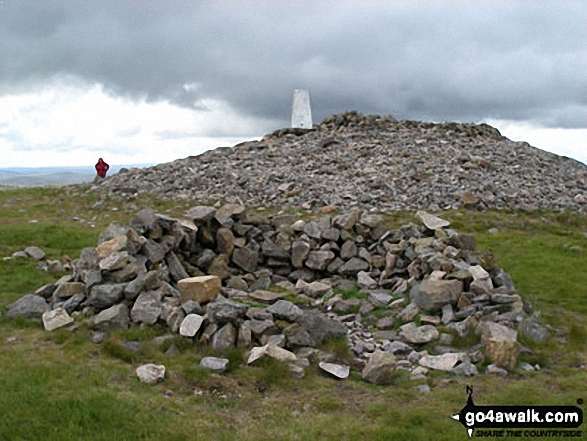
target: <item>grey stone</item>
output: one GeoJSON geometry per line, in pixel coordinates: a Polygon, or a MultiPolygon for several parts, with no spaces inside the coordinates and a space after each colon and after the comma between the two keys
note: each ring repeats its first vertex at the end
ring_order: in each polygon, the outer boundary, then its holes
{"type": "Polygon", "coordinates": [[[170,251],[165,257],[165,261],[167,265],[171,279],[175,282],[189,277],[189,275],[186,271],[182,265],[174,252],[170,251]]]}
{"type": "Polygon", "coordinates": [[[417,315],[420,311],[417,305],[413,303],[411,303],[408,305],[399,312],[397,317],[403,322],[409,322],[413,320],[417,315]]]}
{"type": "Polygon", "coordinates": [[[213,219],[216,213],[216,208],[209,206],[195,206],[190,209],[186,214],[187,217],[194,221],[195,225],[200,225],[208,222],[213,219]]]}
{"type": "Polygon", "coordinates": [[[355,275],[362,271],[369,271],[369,264],[365,261],[357,257],[353,257],[342,266],[339,270],[339,274],[346,276],[355,275]]]}
{"type": "Polygon", "coordinates": [[[439,332],[434,326],[430,325],[417,326],[414,322],[406,324],[400,327],[400,337],[406,342],[410,344],[422,344],[427,343],[436,339],[439,337],[439,332]]]}
{"type": "Polygon", "coordinates": [[[394,354],[404,354],[412,352],[413,350],[410,346],[403,342],[399,341],[391,341],[383,346],[384,350],[387,352],[394,354]]]}
{"type": "Polygon", "coordinates": [[[523,336],[532,340],[538,343],[541,343],[549,339],[551,335],[547,328],[543,325],[533,318],[527,318],[521,321],[519,326],[519,330],[523,336]]]}
{"type": "Polygon", "coordinates": [[[230,322],[235,323],[244,316],[249,306],[230,300],[220,302],[213,302],[209,304],[207,309],[208,319],[212,322],[220,324],[230,322]]]}
{"type": "Polygon", "coordinates": [[[236,338],[236,329],[232,323],[227,323],[216,332],[213,338],[212,343],[212,348],[217,352],[224,353],[235,346],[236,338]]]}
{"type": "Polygon", "coordinates": [[[258,252],[245,247],[246,248],[239,248],[235,249],[232,255],[232,262],[245,271],[250,273],[254,272],[257,268],[258,252]]]}
{"type": "Polygon", "coordinates": [[[296,241],[292,243],[291,258],[292,265],[296,268],[302,268],[303,264],[306,259],[308,255],[310,250],[310,246],[307,242],[303,241],[296,241]]]}
{"type": "Polygon", "coordinates": [[[127,329],[129,326],[129,311],[127,306],[123,304],[118,304],[104,310],[92,318],[90,323],[90,327],[99,331],[107,331],[119,329],[127,329]]]}
{"type": "Polygon", "coordinates": [[[159,291],[148,291],[140,294],[136,300],[130,312],[131,317],[134,322],[143,323],[149,325],[155,324],[159,318],[162,312],[162,305],[161,301],[162,293],[159,291]]]}
{"type": "Polygon", "coordinates": [[[33,294],[27,294],[15,302],[7,306],[7,316],[11,318],[18,317],[22,317],[28,319],[40,319],[44,313],[50,309],[50,308],[44,298],[33,294]]]}
{"type": "MultiPolygon", "coordinates": [[[[357,279],[359,288],[364,289],[374,289],[376,288],[378,284],[377,283],[369,274],[364,271],[360,271],[357,275],[357,279]]],[[[391,300],[391,295],[390,297],[390,302],[391,300]]]]}
{"type": "Polygon", "coordinates": [[[78,308],[86,298],[85,294],[81,293],[82,294],[76,294],[71,297],[64,302],[61,306],[68,314],[70,314],[78,308]]]}
{"type": "Polygon", "coordinates": [[[186,316],[186,315],[183,309],[179,307],[174,307],[171,311],[167,317],[166,321],[168,326],[173,333],[178,333],[181,325],[186,316]]]}
{"type": "Polygon", "coordinates": [[[304,312],[297,306],[291,302],[286,300],[279,300],[275,303],[266,309],[267,311],[274,315],[278,319],[288,320],[286,321],[292,322],[296,321],[304,312]]]}
{"type": "Polygon", "coordinates": [[[113,305],[120,302],[123,298],[123,291],[126,286],[125,282],[116,284],[106,284],[93,286],[88,297],[88,305],[96,308],[100,310],[108,308],[113,305]]]}
{"type": "Polygon", "coordinates": [[[347,330],[343,324],[329,318],[324,314],[315,310],[308,310],[298,319],[298,323],[306,329],[316,344],[320,344],[324,342],[326,338],[330,337],[335,338],[346,336],[347,330]]]}
{"type": "Polygon", "coordinates": [[[321,271],[325,270],[329,263],[335,258],[335,254],[330,251],[310,251],[307,259],[305,262],[306,266],[312,269],[321,271]]]}
{"type": "Polygon", "coordinates": [[[468,361],[466,361],[459,364],[453,368],[450,372],[455,375],[460,376],[465,376],[469,377],[478,375],[478,371],[476,366],[468,361]]]}
{"type": "Polygon", "coordinates": [[[121,269],[126,266],[129,261],[129,254],[125,250],[120,252],[114,252],[104,258],[100,260],[99,265],[100,270],[105,271],[113,271],[121,269]]]}
{"type": "Polygon", "coordinates": [[[314,339],[306,329],[298,324],[294,323],[283,330],[283,333],[286,338],[287,344],[290,347],[315,347],[316,343],[314,339]]]}
{"type": "Polygon", "coordinates": [[[410,297],[411,301],[424,311],[435,312],[441,309],[447,304],[455,305],[463,291],[463,283],[458,280],[438,280],[434,281],[426,281],[414,286],[410,292],[410,297]]]}
{"type": "Polygon", "coordinates": [[[507,370],[504,369],[494,364],[491,364],[486,367],[486,373],[489,374],[494,374],[500,376],[507,376],[508,374],[507,370]]]}
{"type": "Polygon", "coordinates": [[[200,362],[200,366],[220,373],[226,371],[229,363],[229,360],[225,358],[212,357],[208,356],[203,358],[200,362]]]}
{"type": "Polygon", "coordinates": [[[25,248],[24,252],[31,258],[34,260],[39,261],[45,258],[45,252],[41,249],[39,247],[33,246],[28,246],[30,247],[25,248]]]}

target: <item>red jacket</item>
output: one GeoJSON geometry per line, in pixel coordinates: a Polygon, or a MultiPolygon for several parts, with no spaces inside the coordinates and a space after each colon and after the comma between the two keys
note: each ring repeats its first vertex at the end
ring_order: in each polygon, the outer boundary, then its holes
{"type": "Polygon", "coordinates": [[[101,157],[98,162],[95,166],[98,176],[104,178],[109,168],[109,166],[106,162],[105,163],[101,157]]]}

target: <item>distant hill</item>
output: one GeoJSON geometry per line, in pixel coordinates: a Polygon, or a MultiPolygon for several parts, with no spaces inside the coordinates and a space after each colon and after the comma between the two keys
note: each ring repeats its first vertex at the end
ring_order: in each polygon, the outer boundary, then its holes
{"type": "MultiPolygon", "coordinates": [[[[0,185],[19,186],[67,185],[87,182],[91,182],[96,175],[95,169],[91,166],[77,166],[75,167],[42,167],[38,168],[24,167],[0,168],[0,185]]],[[[123,167],[128,168],[134,167],[141,168],[149,166],[154,164],[134,164],[132,165],[112,165],[108,173],[110,175],[116,173],[123,167]]]]}

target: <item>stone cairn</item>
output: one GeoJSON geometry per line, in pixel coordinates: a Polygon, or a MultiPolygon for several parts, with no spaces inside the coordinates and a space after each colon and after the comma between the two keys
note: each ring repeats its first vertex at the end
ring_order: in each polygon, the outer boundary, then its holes
{"type": "MultiPolygon", "coordinates": [[[[86,320],[96,336],[137,325],[163,325],[171,332],[212,347],[220,356],[236,346],[250,349],[248,364],[265,355],[289,363],[291,370],[300,377],[312,362],[337,378],[347,378],[351,369],[359,370],[366,381],[386,385],[403,369],[411,378],[424,380],[430,368],[460,375],[477,375],[479,364],[488,365],[486,371],[504,375],[519,365],[519,351],[527,350],[518,343],[518,333],[539,342],[551,337],[548,330],[532,316],[532,306],[520,299],[508,274],[496,267],[491,254],[475,251],[476,237],[449,229],[449,222],[420,210],[416,215],[421,225],[410,223],[392,231],[385,227],[381,215],[355,209],[306,221],[287,215],[264,216],[235,203],[216,207],[199,205],[187,211],[187,220],[178,220],[143,208],[126,227],[114,222],[100,234],[98,246],[84,249],[80,257],[72,262],[73,274],[23,297],[8,307],[8,315],[42,319],[47,331],[86,320]],[[347,338],[351,356],[345,365],[323,349],[325,341],[347,338]],[[456,340],[474,342],[464,350],[451,346],[456,340]]],[[[202,365],[221,371],[227,367],[227,359],[206,356],[202,365]]],[[[149,365],[141,370],[159,379],[164,373],[164,366],[149,365]]],[[[540,367],[522,363],[521,368],[531,370],[540,367]]]]}

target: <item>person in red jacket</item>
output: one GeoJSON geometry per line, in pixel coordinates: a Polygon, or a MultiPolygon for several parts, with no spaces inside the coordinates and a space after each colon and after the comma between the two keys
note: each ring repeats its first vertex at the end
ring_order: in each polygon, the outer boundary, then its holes
{"type": "Polygon", "coordinates": [[[104,178],[109,168],[109,165],[101,158],[100,157],[98,162],[95,166],[98,175],[102,178],[104,178]]]}

